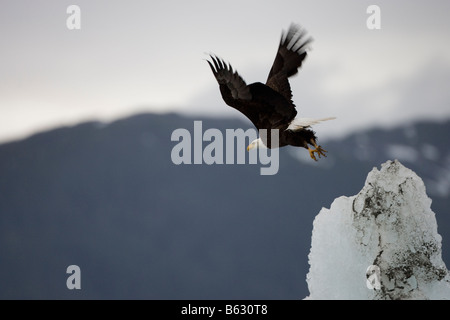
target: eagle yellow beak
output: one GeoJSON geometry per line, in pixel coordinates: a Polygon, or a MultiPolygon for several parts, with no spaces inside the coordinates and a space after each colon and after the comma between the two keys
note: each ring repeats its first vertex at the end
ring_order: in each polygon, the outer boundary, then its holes
{"type": "Polygon", "coordinates": [[[251,149],[249,144],[247,147],[247,151],[249,151],[251,149]]]}

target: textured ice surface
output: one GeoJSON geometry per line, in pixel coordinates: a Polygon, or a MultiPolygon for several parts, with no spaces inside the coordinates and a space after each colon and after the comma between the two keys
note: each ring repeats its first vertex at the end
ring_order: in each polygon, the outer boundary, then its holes
{"type": "Polygon", "coordinates": [[[309,257],[310,270],[307,276],[307,281],[310,293],[308,299],[450,299],[450,276],[441,256],[441,237],[437,232],[436,218],[430,207],[431,201],[426,194],[425,187],[420,177],[397,161],[388,161],[382,165],[381,170],[374,169],[369,173],[364,187],[356,196],[336,198],[329,209],[323,208],[316,217],[313,224],[312,242],[309,257]]]}

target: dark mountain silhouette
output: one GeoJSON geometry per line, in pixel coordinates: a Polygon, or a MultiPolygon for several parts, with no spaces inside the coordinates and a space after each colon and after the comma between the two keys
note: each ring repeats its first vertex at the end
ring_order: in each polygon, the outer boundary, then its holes
{"type": "Polygon", "coordinates": [[[260,165],[174,165],[171,160],[171,150],[177,143],[170,140],[173,130],[184,127],[193,133],[193,120],[203,120],[203,129],[251,128],[252,124],[230,119],[194,119],[171,114],[144,114],[107,124],[93,122],[37,134],[27,139],[0,145],[0,299],[70,299],[75,298],[94,299],[302,299],[308,294],[305,278],[309,268],[307,257],[309,252],[313,219],[322,207],[328,207],[335,198],[342,195],[354,195],[361,189],[370,170],[395,156],[424,179],[443,240],[443,258],[449,263],[450,233],[449,200],[446,182],[450,169],[450,152],[447,139],[450,135],[450,122],[424,122],[389,130],[375,129],[352,134],[344,139],[321,141],[329,157],[313,162],[305,150],[288,147],[281,149],[279,173],[270,177],[259,175],[260,165]],[[66,267],[74,264],[81,268],[81,290],[68,290],[66,267]]]}

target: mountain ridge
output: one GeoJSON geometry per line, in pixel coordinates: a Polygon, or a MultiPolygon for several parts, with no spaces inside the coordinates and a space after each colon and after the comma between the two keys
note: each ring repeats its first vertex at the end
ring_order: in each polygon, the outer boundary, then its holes
{"type": "MultiPolygon", "coordinates": [[[[3,258],[0,266],[1,298],[53,298],[222,299],[299,299],[307,295],[306,277],[313,219],[322,207],[328,207],[336,196],[356,194],[363,183],[368,171],[386,160],[395,146],[418,147],[415,161],[406,164],[424,179],[427,188],[449,168],[449,150],[444,140],[435,137],[449,136],[450,121],[439,123],[431,122],[415,124],[416,138],[402,128],[369,131],[334,140],[330,139],[321,141],[329,156],[314,163],[310,158],[307,167],[302,157],[309,157],[306,150],[287,147],[280,150],[280,170],[275,176],[259,176],[259,165],[174,165],[169,157],[176,142],[169,140],[175,128],[185,128],[192,133],[194,120],[203,120],[203,129],[251,128],[251,124],[235,119],[224,119],[184,117],[176,114],[141,114],[106,124],[90,122],[37,134],[26,139],[0,145],[0,254],[3,258]],[[66,289],[66,267],[73,264],[81,266],[82,289],[78,291],[66,289]],[[436,155],[427,158],[421,155],[424,144],[436,155]],[[358,158],[365,151],[368,156],[358,158]]],[[[446,210],[449,206],[448,194],[437,192],[431,196],[440,232],[443,236],[443,255],[445,261],[449,251],[450,225],[446,210]]]]}

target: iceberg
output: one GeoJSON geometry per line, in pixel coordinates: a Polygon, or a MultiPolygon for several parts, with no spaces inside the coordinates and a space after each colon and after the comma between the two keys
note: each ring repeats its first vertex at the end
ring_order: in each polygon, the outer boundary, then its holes
{"type": "Polygon", "coordinates": [[[379,171],[376,167],[368,174],[364,187],[357,195],[349,197],[342,196],[334,200],[329,209],[323,208],[315,218],[313,225],[311,249],[308,257],[310,266],[306,279],[310,294],[306,299],[369,299],[373,300],[410,299],[450,299],[450,276],[441,254],[441,237],[438,233],[435,215],[431,208],[431,199],[427,196],[424,183],[415,173],[396,160],[384,163],[379,171]]]}

